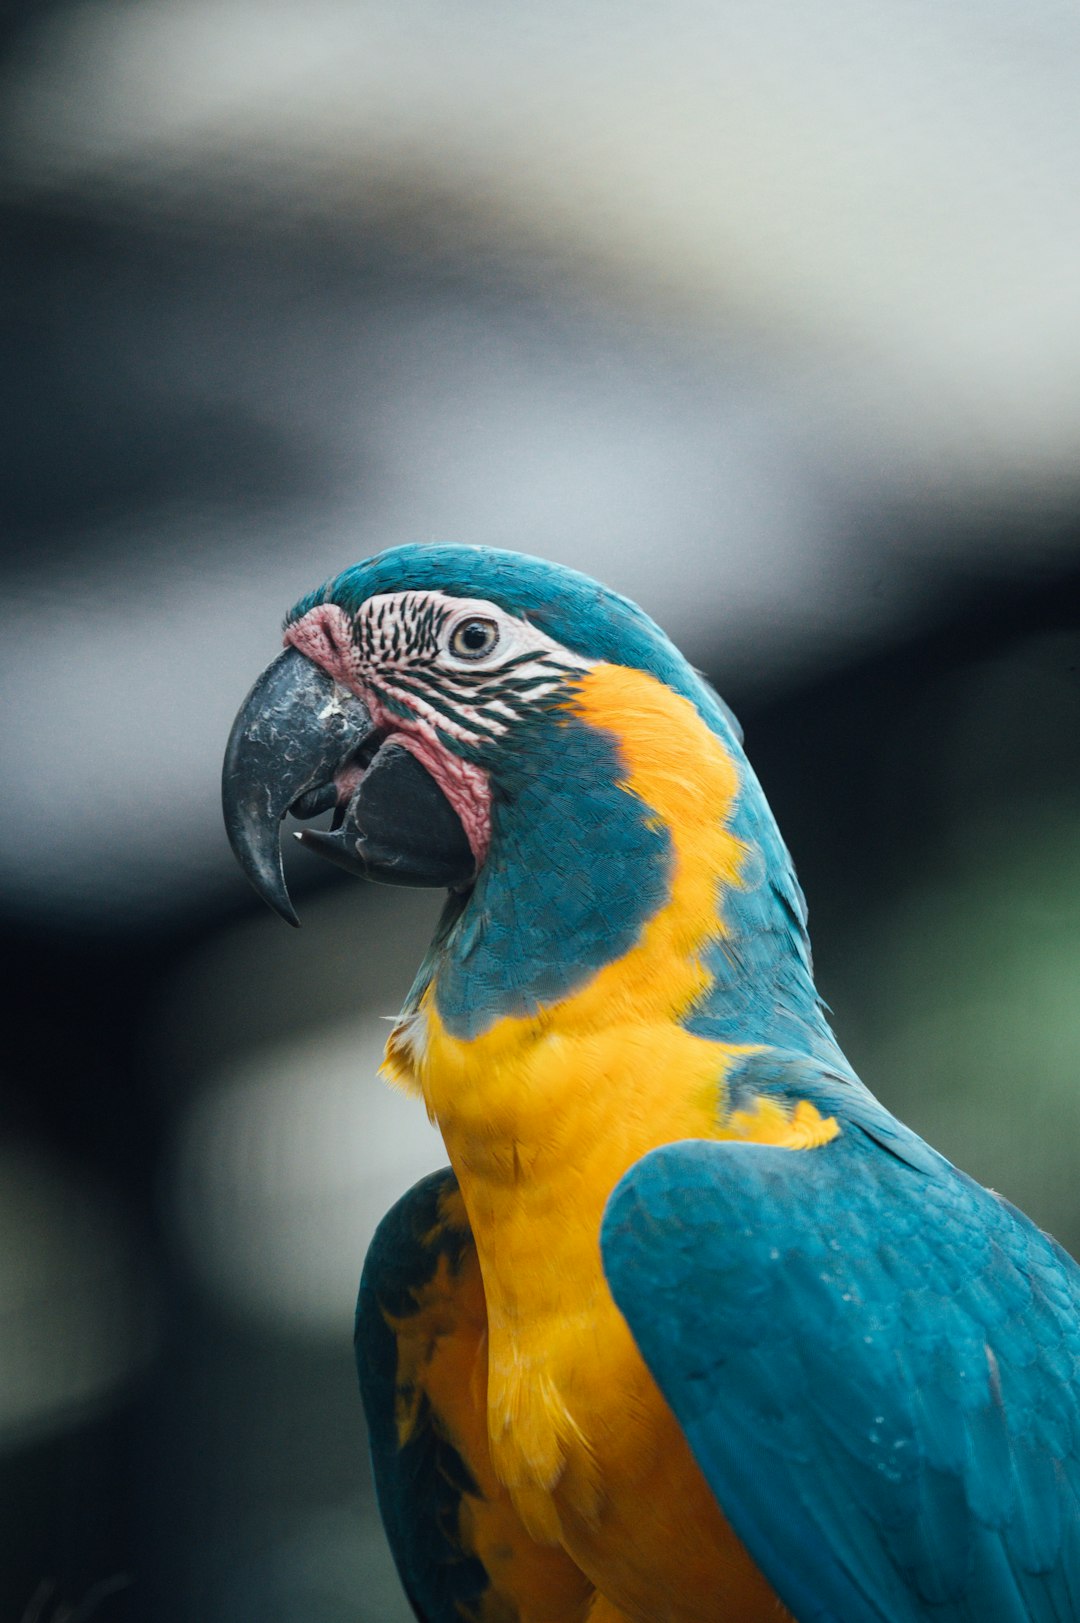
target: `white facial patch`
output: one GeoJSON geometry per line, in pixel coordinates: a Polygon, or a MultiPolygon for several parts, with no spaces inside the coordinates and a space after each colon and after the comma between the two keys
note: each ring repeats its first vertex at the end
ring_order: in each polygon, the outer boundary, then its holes
{"type": "Polygon", "coordinates": [[[486,600],[457,598],[441,592],[405,591],[368,598],[352,618],[336,603],[318,603],[286,628],[285,639],[342,686],[365,701],[375,727],[404,746],[430,773],[459,817],[479,868],[484,862],[490,841],[492,793],[488,772],[475,760],[474,751],[497,741],[548,696],[559,694],[598,662],[571,652],[532,625],[486,600]]]}
{"type": "Polygon", "coordinates": [[[567,679],[590,669],[597,662],[572,652],[533,625],[485,599],[464,599],[440,592],[405,591],[368,598],[355,616],[354,655],[358,676],[368,685],[457,739],[478,743],[500,737],[524,710],[565,686],[567,679]]]}

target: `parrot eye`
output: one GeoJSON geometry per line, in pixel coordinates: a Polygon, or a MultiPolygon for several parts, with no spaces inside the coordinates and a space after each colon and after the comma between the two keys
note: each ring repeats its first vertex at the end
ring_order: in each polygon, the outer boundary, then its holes
{"type": "Polygon", "coordinates": [[[499,628],[496,622],[489,618],[473,616],[463,620],[454,628],[449,640],[449,651],[459,658],[471,661],[482,659],[494,651],[500,640],[499,628]]]}

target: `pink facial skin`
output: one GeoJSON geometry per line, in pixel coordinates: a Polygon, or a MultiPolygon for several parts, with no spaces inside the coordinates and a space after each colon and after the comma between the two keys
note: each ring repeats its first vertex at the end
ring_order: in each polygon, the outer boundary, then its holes
{"type": "MultiPolygon", "coordinates": [[[[491,835],[491,789],[486,773],[447,749],[438,738],[434,723],[422,713],[412,713],[409,717],[389,716],[366,680],[360,652],[353,640],[349,620],[340,606],[324,603],[313,608],[286,629],[284,641],[306,655],[330,677],[360,698],[370,711],[374,725],[413,754],[435,780],[459,818],[479,869],[487,856],[491,835]]],[[[337,781],[340,790],[352,793],[362,774],[350,767],[337,781]]]]}

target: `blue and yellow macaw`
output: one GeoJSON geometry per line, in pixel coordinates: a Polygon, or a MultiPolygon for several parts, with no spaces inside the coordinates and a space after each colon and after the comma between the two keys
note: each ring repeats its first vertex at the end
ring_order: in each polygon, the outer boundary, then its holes
{"type": "Polygon", "coordinates": [[[259,891],[293,920],[280,863],[279,822],[334,807],[334,828],[300,836],[309,847],[377,880],[447,887],[443,919],[386,1049],[389,1078],[421,1097],[444,1139],[451,1167],[420,1182],[383,1220],[363,1270],[355,1341],[380,1505],[403,1583],[421,1623],[777,1623],[1063,1623],[1080,1618],[1080,1270],[1022,1214],[954,1168],[875,1100],[842,1056],[814,986],[803,895],[730,713],[656,625],[636,606],[575,572],[511,552],[433,545],[392,549],[340,574],[288,614],[284,651],[258,681],[237,720],[226,757],[224,806],[234,849],[259,891]]]}

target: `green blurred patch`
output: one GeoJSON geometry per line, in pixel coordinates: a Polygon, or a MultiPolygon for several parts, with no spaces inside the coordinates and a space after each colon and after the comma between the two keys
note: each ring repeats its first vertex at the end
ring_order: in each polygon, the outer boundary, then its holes
{"type": "Polygon", "coordinates": [[[879,913],[868,914],[839,976],[859,998],[832,987],[841,1031],[864,1077],[886,1102],[956,1163],[1021,1206],[1075,1252],[1080,1251],[1080,759],[1080,687],[1077,680],[1076,639],[1038,638],[1004,658],[953,677],[935,701],[933,838],[896,858],[912,878],[879,913]]]}

